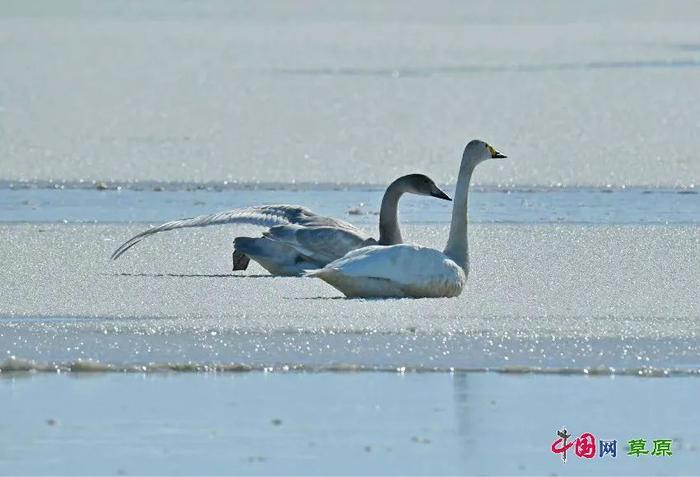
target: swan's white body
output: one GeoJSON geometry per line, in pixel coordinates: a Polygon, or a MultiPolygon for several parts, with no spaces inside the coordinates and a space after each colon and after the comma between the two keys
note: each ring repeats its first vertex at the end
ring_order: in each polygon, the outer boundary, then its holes
{"type": "Polygon", "coordinates": [[[418,174],[411,174],[398,179],[391,184],[384,195],[380,212],[380,236],[379,242],[351,224],[341,220],[318,215],[304,207],[292,205],[268,205],[236,209],[198,217],[168,222],[145,231],[133,237],[119,247],[112,255],[112,259],[116,259],[143,239],[156,233],[183,228],[242,223],[270,227],[261,237],[236,237],[234,241],[234,266],[238,266],[236,260],[242,260],[242,266],[234,270],[245,269],[250,258],[274,275],[299,276],[307,270],[320,268],[355,249],[370,245],[392,245],[402,242],[398,221],[398,205],[401,195],[405,193],[428,195],[449,200],[448,196],[438,188],[429,177],[418,174]]]}
{"type": "Polygon", "coordinates": [[[305,275],[320,278],[350,297],[454,297],[460,294],[466,283],[466,275],[463,269],[443,253],[435,249],[405,244],[384,247],[380,246],[370,246],[351,251],[346,255],[318,270],[310,271],[305,275]]]}
{"type": "Polygon", "coordinates": [[[318,270],[309,271],[305,275],[322,279],[349,297],[412,297],[416,298],[439,297],[454,297],[460,295],[466,284],[469,268],[467,232],[467,208],[468,190],[472,173],[476,165],[488,158],[505,157],[483,141],[470,141],[465,149],[460,168],[455,196],[449,238],[444,252],[433,249],[405,244],[383,247],[365,247],[353,251],[318,270]]]}

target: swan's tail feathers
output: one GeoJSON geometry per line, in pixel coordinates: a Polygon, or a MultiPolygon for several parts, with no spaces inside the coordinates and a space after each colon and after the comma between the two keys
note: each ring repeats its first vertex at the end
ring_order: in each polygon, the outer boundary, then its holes
{"type": "Polygon", "coordinates": [[[264,237],[250,238],[252,237],[236,237],[234,241],[234,247],[237,252],[248,256],[255,260],[261,259],[273,262],[279,265],[293,265],[308,261],[310,261],[293,248],[281,243],[276,242],[264,237]]]}
{"type": "Polygon", "coordinates": [[[239,253],[244,254],[250,256],[255,256],[265,253],[264,249],[261,246],[261,242],[266,239],[261,238],[243,237],[236,237],[234,240],[234,245],[235,253],[239,253]]]}
{"type": "Polygon", "coordinates": [[[114,261],[128,250],[146,237],[157,233],[182,228],[201,227],[239,223],[271,227],[278,225],[302,222],[314,214],[310,211],[300,206],[284,205],[269,205],[235,209],[196,217],[168,222],[151,228],[133,237],[124,243],[110,256],[114,261]]]}
{"type": "Polygon", "coordinates": [[[325,267],[324,268],[312,269],[308,269],[303,271],[302,276],[310,278],[321,278],[328,275],[333,274],[336,270],[325,267]]]}
{"type": "Polygon", "coordinates": [[[242,271],[247,269],[250,261],[250,258],[246,255],[237,250],[234,250],[232,255],[233,265],[232,271],[242,271]]]}

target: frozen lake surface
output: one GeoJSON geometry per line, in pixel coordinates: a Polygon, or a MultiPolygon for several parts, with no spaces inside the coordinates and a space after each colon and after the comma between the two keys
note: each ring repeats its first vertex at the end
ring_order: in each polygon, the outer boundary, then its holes
{"type": "MultiPolygon", "coordinates": [[[[91,360],[119,369],[145,364],[148,369],[180,366],[237,368],[356,369],[509,370],[636,373],[648,367],[682,375],[699,371],[700,305],[691,290],[700,289],[700,258],[699,195],[675,190],[656,191],[632,190],[605,192],[599,190],[477,191],[472,200],[475,222],[470,229],[471,270],[467,291],[457,299],[427,300],[346,300],[321,280],[272,277],[254,263],[244,274],[230,273],[231,239],[237,235],[258,235],[262,229],[249,226],[191,229],[161,234],[144,241],[115,263],[109,260],[110,253],[122,242],[147,226],[124,222],[135,217],[147,217],[156,222],[237,205],[281,199],[313,206],[317,211],[356,222],[370,232],[375,231],[380,190],[360,188],[335,190],[110,191],[29,188],[0,191],[0,230],[3,292],[1,341],[6,356],[35,361],[40,369],[50,362],[68,368],[79,360],[91,360]],[[348,209],[363,204],[360,215],[348,215],[348,209]]],[[[425,198],[410,198],[401,209],[407,241],[441,248],[447,236],[449,203],[425,198]]],[[[35,364],[6,362],[7,369],[35,364]]]]}
{"type": "Polygon", "coordinates": [[[262,3],[215,1],[206,3],[158,0],[149,2],[11,1],[0,6],[0,116],[0,179],[111,180],[385,183],[406,172],[425,172],[441,182],[454,183],[463,147],[473,137],[483,138],[513,158],[507,162],[483,165],[473,179],[482,185],[689,186],[700,181],[697,86],[700,82],[700,4],[691,0],[599,2],[563,5],[544,0],[528,2],[355,2],[339,5],[314,0],[292,5],[282,0],[262,3]]]}

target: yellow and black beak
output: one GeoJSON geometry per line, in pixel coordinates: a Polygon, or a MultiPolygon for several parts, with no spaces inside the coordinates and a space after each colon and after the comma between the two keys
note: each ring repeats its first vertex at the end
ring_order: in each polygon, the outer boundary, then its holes
{"type": "Polygon", "coordinates": [[[507,158],[507,156],[497,151],[496,149],[489,145],[487,145],[487,147],[491,154],[491,158],[507,158]]]}

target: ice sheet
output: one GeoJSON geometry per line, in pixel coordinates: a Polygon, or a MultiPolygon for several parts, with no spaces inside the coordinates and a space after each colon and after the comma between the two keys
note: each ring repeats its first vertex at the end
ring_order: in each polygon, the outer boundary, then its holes
{"type": "Polygon", "coordinates": [[[510,160],[481,166],[473,178],[482,184],[567,185],[643,185],[688,186],[700,180],[697,85],[700,81],[700,6],[693,1],[560,4],[548,2],[410,2],[355,2],[342,6],[319,1],[290,5],[284,1],[259,3],[214,1],[204,6],[187,2],[69,2],[3,2],[0,11],[0,115],[0,179],[112,180],[385,183],[402,173],[424,171],[442,182],[454,182],[464,144],[474,136],[487,140],[511,156],[510,160]]]}
{"type": "MultiPolygon", "coordinates": [[[[172,362],[327,365],[335,363],[381,366],[485,368],[510,366],[635,368],[646,366],[699,369],[698,341],[700,306],[693,291],[700,288],[700,228],[688,226],[473,225],[470,230],[472,267],[466,292],[457,299],[423,300],[346,300],[321,280],[268,277],[262,269],[254,265],[243,275],[229,274],[232,231],[218,228],[191,230],[154,237],[138,245],[116,263],[107,259],[114,248],[140,228],[122,225],[43,225],[5,225],[0,228],[0,253],[3,315],[1,343],[6,355],[48,362],[93,359],[111,363],[172,362]]],[[[446,226],[409,226],[406,240],[439,247],[447,233],[446,226]]],[[[259,233],[252,228],[240,233],[259,233]]]]}

